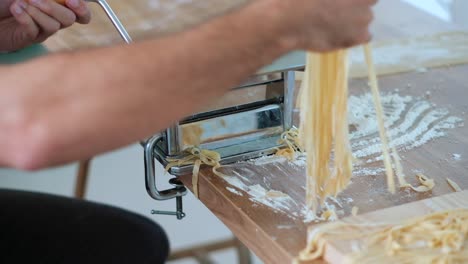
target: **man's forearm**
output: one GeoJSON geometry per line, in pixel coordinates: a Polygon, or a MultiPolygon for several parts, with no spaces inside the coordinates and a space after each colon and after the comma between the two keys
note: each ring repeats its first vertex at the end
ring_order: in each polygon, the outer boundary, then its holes
{"type": "Polygon", "coordinates": [[[0,126],[9,133],[8,140],[4,138],[0,145],[4,146],[0,159],[8,165],[27,169],[31,169],[58,164],[84,158],[137,141],[161,130],[205,104],[209,103],[228,89],[238,84],[260,67],[293,48],[294,44],[282,38],[282,25],[274,18],[282,11],[272,6],[262,6],[268,1],[256,1],[248,7],[188,31],[157,40],[147,41],[124,47],[117,47],[52,56],[4,70],[3,80],[15,87],[7,92],[5,88],[0,91],[9,94],[10,101],[0,102],[0,112],[5,113],[0,122],[0,126]],[[272,12],[271,16],[263,13],[272,12]],[[28,150],[24,151],[24,144],[28,150]]]}

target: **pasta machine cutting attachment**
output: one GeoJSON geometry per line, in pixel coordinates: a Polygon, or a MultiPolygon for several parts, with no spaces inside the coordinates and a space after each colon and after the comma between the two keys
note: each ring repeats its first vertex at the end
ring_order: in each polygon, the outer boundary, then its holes
{"type": "MultiPolygon", "coordinates": [[[[293,127],[293,115],[295,91],[295,71],[304,69],[305,61],[304,52],[294,52],[281,58],[269,66],[264,68],[240,85],[232,89],[224,96],[202,111],[187,117],[143,142],[144,152],[146,187],[149,195],[157,200],[177,199],[177,212],[164,212],[156,211],[152,213],[176,215],[179,220],[183,217],[181,198],[186,194],[187,190],[176,177],[172,181],[174,188],[160,191],[156,185],[155,160],[165,168],[173,159],[182,159],[188,154],[184,150],[194,146],[204,149],[218,152],[221,157],[221,164],[233,163],[275,153],[280,144],[278,142],[282,133],[293,127]]],[[[170,167],[169,174],[177,177],[192,172],[192,165],[170,167]]]]}

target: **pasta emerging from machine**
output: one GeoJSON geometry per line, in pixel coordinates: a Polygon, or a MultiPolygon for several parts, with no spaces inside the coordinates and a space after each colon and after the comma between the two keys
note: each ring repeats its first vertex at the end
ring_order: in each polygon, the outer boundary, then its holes
{"type": "MultiPolygon", "coordinates": [[[[348,76],[347,53],[346,49],[327,53],[308,53],[306,63],[306,70],[303,84],[298,101],[301,112],[299,137],[303,148],[307,154],[307,169],[306,204],[315,214],[328,196],[336,196],[347,187],[351,180],[353,165],[353,157],[349,139],[349,132],[347,116],[348,110],[348,76]]],[[[368,66],[370,83],[374,101],[382,146],[382,151],[387,177],[388,189],[391,193],[395,192],[394,176],[389,153],[389,147],[387,135],[384,124],[384,117],[370,46],[365,44],[364,48],[366,60],[368,66]]],[[[410,186],[405,182],[398,154],[393,147],[393,154],[399,180],[402,187],[410,186]]]]}
{"type": "Polygon", "coordinates": [[[348,186],[352,173],[352,154],[350,146],[347,113],[348,86],[347,51],[342,50],[323,54],[310,53],[307,56],[306,71],[303,82],[305,84],[298,99],[301,110],[300,127],[300,141],[307,155],[307,189],[306,200],[307,206],[316,212],[320,204],[329,196],[335,196],[348,186]]]}

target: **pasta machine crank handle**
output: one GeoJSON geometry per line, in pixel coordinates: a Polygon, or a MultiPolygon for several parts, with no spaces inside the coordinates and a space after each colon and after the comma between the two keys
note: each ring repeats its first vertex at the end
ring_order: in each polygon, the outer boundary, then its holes
{"type": "Polygon", "coordinates": [[[145,180],[146,188],[148,193],[153,199],[162,201],[163,200],[176,199],[176,211],[174,212],[162,211],[154,210],[150,212],[153,214],[174,215],[180,220],[184,218],[186,214],[183,211],[182,201],[182,197],[187,194],[187,190],[179,179],[175,178],[169,180],[169,183],[175,188],[159,191],[156,185],[155,164],[154,150],[158,142],[162,139],[162,135],[159,134],[152,137],[145,142],[144,143],[144,154],[145,176],[145,180]]]}
{"type": "MultiPolygon", "coordinates": [[[[104,11],[124,41],[128,44],[132,43],[132,39],[123,25],[113,10],[110,6],[106,1],[107,0],[85,0],[88,2],[93,2],[98,4],[104,11]]],[[[66,0],[56,0],[54,1],[60,4],[65,5],[66,0]]]]}
{"type": "Polygon", "coordinates": [[[101,7],[104,11],[124,41],[128,44],[132,43],[132,39],[123,25],[113,10],[106,1],[107,0],[85,0],[87,1],[96,3],[101,6],[101,7]]]}

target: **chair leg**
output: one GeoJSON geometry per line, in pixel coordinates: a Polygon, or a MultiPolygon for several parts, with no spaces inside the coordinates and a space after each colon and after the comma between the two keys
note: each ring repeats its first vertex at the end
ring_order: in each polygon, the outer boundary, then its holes
{"type": "Polygon", "coordinates": [[[194,257],[196,261],[200,264],[214,264],[216,263],[212,261],[209,256],[209,253],[204,251],[196,251],[198,252],[194,252],[194,257]]]}
{"type": "Polygon", "coordinates": [[[226,249],[235,249],[237,252],[239,264],[251,264],[252,262],[250,252],[237,238],[229,239],[212,243],[189,248],[177,251],[172,253],[169,258],[169,261],[173,261],[182,259],[187,258],[193,258],[200,263],[206,264],[213,263],[209,258],[209,254],[218,251],[226,249]]]}
{"type": "Polygon", "coordinates": [[[91,161],[91,159],[87,159],[89,160],[81,161],[79,164],[76,178],[75,191],[75,197],[79,199],[84,199],[86,191],[87,184],[89,173],[89,169],[91,161]]]}
{"type": "Polygon", "coordinates": [[[236,239],[237,240],[236,247],[237,252],[238,256],[239,264],[252,264],[252,260],[250,251],[240,240],[236,239]]]}

